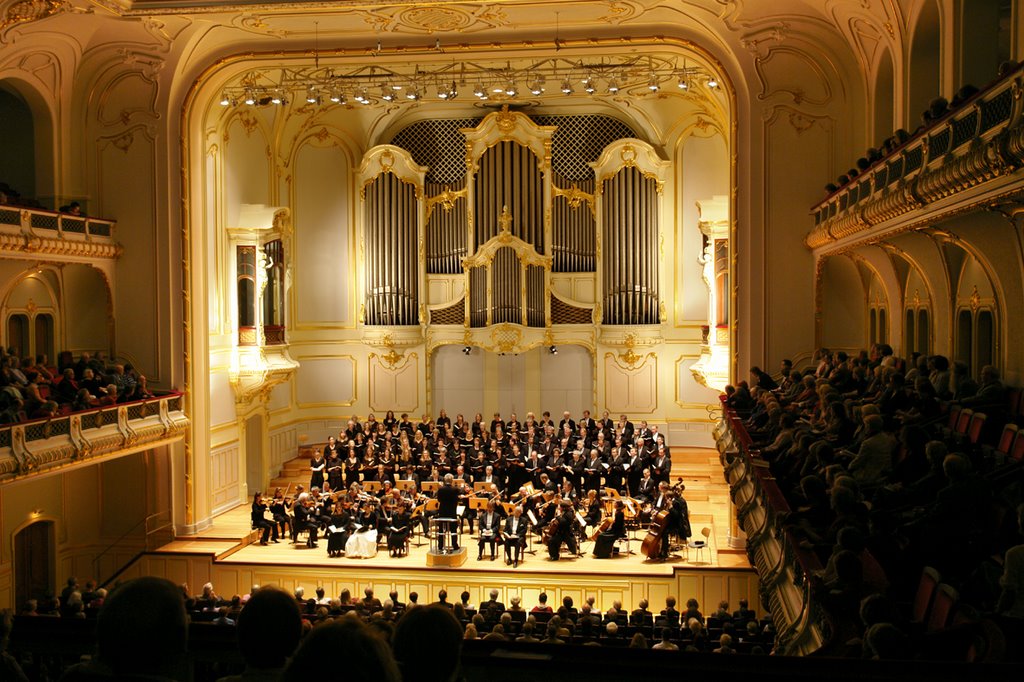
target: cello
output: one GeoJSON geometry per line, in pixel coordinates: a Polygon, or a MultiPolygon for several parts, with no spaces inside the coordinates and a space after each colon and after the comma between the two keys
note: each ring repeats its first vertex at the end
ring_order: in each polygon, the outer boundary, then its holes
{"type": "Polygon", "coordinates": [[[655,514],[651,522],[648,533],[642,543],[641,550],[642,554],[649,559],[655,559],[659,558],[661,551],[663,537],[667,530],[669,514],[669,509],[667,508],[659,511],[655,514]]]}

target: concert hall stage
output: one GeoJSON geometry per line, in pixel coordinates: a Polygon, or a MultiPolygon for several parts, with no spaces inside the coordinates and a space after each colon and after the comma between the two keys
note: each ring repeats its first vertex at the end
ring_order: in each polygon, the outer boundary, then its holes
{"type": "Polygon", "coordinates": [[[468,589],[474,602],[484,600],[489,589],[499,587],[506,605],[512,595],[520,595],[527,609],[535,604],[538,593],[545,591],[555,606],[564,595],[577,599],[594,594],[599,608],[606,609],[617,599],[631,609],[644,596],[657,606],[670,594],[680,599],[695,597],[707,611],[721,600],[758,599],[757,577],[748,562],[744,551],[728,548],[729,512],[728,485],[723,481],[716,451],[681,447],[672,477],[683,476],[693,532],[699,539],[701,528],[710,527],[709,549],[700,553],[683,549],[667,562],[652,562],[641,556],[641,543],[646,531],[632,532],[631,553],[608,559],[593,558],[593,542],[583,543],[583,557],[568,558],[564,547],[561,561],[548,562],[546,549],[535,537],[532,554],[515,569],[505,565],[501,546],[495,561],[478,561],[475,537],[463,533],[461,543],[469,549],[469,559],[460,567],[427,567],[427,541],[415,537],[408,556],[392,559],[384,549],[373,559],[328,558],[325,538],[315,550],[287,540],[261,547],[250,528],[248,504],[239,506],[216,517],[211,527],[194,536],[182,537],[142,557],[128,573],[132,575],[162,575],[198,591],[205,582],[212,582],[219,595],[246,594],[252,585],[276,583],[290,590],[302,585],[309,597],[320,584],[334,597],[347,587],[356,597],[369,586],[383,599],[394,588],[404,602],[410,590],[419,592],[421,604],[436,600],[437,590],[446,589],[452,597],[468,589]]]}

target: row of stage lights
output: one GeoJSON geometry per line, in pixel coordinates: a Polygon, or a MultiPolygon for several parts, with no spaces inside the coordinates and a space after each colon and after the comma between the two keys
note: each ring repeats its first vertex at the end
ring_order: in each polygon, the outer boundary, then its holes
{"type": "MultiPolygon", "coordinates": [[[[378,95],[366,87],[361,87],[353,93],[347,94],[337,89],[329,89],[325,92],[314,86],[307,86],[304,96],[305,102],[312,104],[321,104],[327,101],[338,104],[348,104],[349,100],[365,105],[373,104],[376,99],[388,103],[405,99],[412,102],[421,101],[425,91],[419,86],[406,87],[399,84],[381,84],[378,95]]],[[[284,105],[290,101],[287,93],[282,87],[268,90],[246,87],[239,95],[224,91],[220,101],[221,106],[237,106],[241,103],[249,106],[273,104],[284,105]]],[[[481,83],[476,84],[472,93],[479,101],[486,101],[494,97],[508,99],[518,97],[522,92],[514,80],[503,84],[496,84],[488,88],[481,83]]],[[[612,78],[605,83],[603,92],[599,92],[599,82],[591,76],[579,80],[581,90],[589,95],[607,94],[614,95],[621,89],[617,80],[612,78]]],[[[454,101],[460,94],[458,85],[454,80],[436,89],[436,97],[443,101],[454,101]]],[[[528,84],[527,91],[535,97],[546,93],[546,82],[536,79],[528,84]]],[[[577,91],[572,80],[564,78],[558,90],[565,95],[573,95],[577,91]]],[[[657,75],[652,74],[646,88],[654,94],[663,88],[657,75]]],[[[691,86],[689,78],[679,78],[676,83],[678,90],[687,92],[691,86]]],[[[705,85],[713,91],[720,85],[714,76],[708,76],[705,85]]]]}

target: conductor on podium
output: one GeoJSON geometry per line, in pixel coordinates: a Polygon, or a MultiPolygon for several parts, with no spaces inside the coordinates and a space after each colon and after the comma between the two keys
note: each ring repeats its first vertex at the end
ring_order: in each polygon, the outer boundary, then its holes
{"type": "MultiPolygon", "coordinates": [[[[454,478],[452,474],[445,474],[442,486],[437,490],[436,497],[438,501],[437,519],[456,519],[458,503],[460,498],[460,492],[453,486],[454,478]]],[[[451,550],[456,552],[459,548],[459,540],[457,532],[451,532],[451,550]]],[[[443,550],[445,545],[445,537],[447,533],[443,533],[438,539],[438,547],[443,550]]],[[[457,528],[456,524],[452,523],[451,528],[457,528]]]]}

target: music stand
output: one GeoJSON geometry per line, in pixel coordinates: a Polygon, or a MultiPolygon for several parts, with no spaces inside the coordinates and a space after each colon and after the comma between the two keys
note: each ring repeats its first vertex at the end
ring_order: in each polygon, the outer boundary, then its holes
{"type": "Polygon", "coordinates": [[[473,483],[473,490],[477,492],[484,491],[489,491],[492,485],[496,485],[493,483],[491,483],[480,481],[473,483]]]}
{"type": "Polygon", "coordinates": [[[372,493],[379,492],[382,488],[382,484],[378,481],[363,481],[362,485],[365,492],[372,493]]]}
{"type": "Polygon", "coordinates": [[[411,480],[407,480],[399,479],[395,484],[397,489],[402,492],[415,493],[416,491],[416,482],[411,480]]]}
{"type": "Polygon", "coordinates": [[[424,481],[421,485],[422,492],[429,494],[435,494],[440,486],[441,486],[441,482],[435,481],[424,481]]]}
{"type": "Polygon", "coordinates": [[[527,532],[528,540],[528,548],[524,552],[532,555],[536,555],[536,550],[532,549],[532,540],[534,533],[539,532],[540,527],[540,523],[533,510],[528,510],[526,513],[528,519],[531,525],[531,532],[527,532]]]}
{"type": "Polygon", "coordinates": [[[490,500],[486,498],[468,498],[468,508],[472,510],[485,511],[489,504],[490,500]]]}

